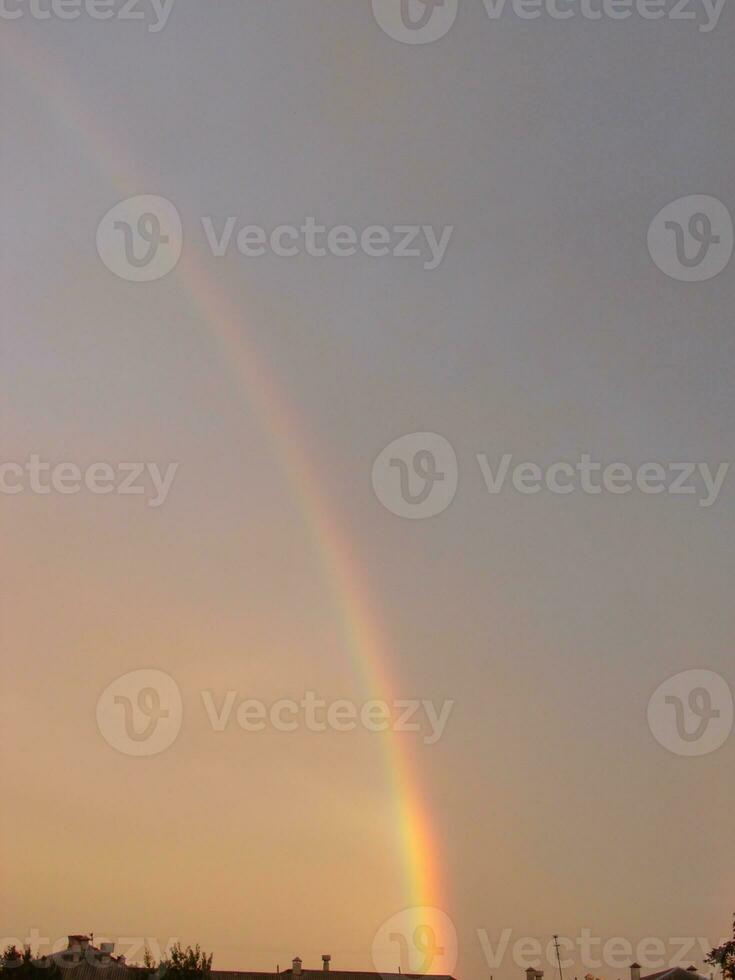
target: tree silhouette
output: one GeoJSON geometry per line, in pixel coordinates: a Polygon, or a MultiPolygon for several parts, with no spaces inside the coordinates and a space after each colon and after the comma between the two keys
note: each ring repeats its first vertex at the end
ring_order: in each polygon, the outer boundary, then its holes
{"type": "Polygon", "coordinates": [[[158,966],[147,948],[145,952],[144,967],[147,977],[169,980],[206,980],[210,974],[213,955],[204,953],[198,944],[194,947],[188,946],[184,948],[178,941],[170,950],[168,955],[162,958],[158,966]]]}
{"type": "Polygon", "coordinates": [[[31,955],[30,949],[26,948],[21,955],[16,946],[9,946],[4,950],[0,964],[0,970],[5,980],[59,980],[60,970],[53,960],[44,957],[35,960],[31,955]]]}
{"type": "Polygon", "coordinates": [[[728,980],[735,980],[735,918],[734,916],[733,929],[733,938],[720,946],[714,948],[706,958],[706,962],[712,965],[719,966],[722,970],[723,976],[728,980]]]}

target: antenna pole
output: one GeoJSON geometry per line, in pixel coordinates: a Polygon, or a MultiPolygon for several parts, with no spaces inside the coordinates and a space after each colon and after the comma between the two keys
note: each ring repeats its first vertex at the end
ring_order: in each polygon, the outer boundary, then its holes
{"type": "Polygon", "coordinates": [[[563,975],[561,960],[560,950],[559,935],[554,935],[554,940],[556,952],[558,966],[559,976],[559,980],[564,980],[563,975]]]}

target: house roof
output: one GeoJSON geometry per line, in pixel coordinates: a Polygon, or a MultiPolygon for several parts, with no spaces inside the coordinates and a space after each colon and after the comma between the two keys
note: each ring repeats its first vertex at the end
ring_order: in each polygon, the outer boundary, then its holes
{"type": "Polygon", "coordinates": [[[707,980],[693,967],[686,969],[679,967],[674,967],[647,976],[642,980],[707,980]]]}
{"type": "Polygon", "coordinates": [[[48,963],[54,963],[60,973],[60,980],[134,980],[141,972],[139,968],[127,965],[108,958],[106,962],[96,962],[83,959],[75,963],[66,963],[58,958],[44,957],[43,959],[48,963]]]}
{"type": "MultiPolygon", "coordinates": [[[[140,967],[118,962],[113,958],[108,958],[104,961],[95,962],[83,959],[75,963],[66,964],[62,961],[55,960],[61,972],[61,980],[135,980],[143,974],[140,967]]],[[[455,980],[450,975],[423,975],[403,973],[383,973],[367,971],[344,971],[331,969],[327,972],[322,970],[301,970],[301,980],[455,980]]],[[[295,979],[291,969],[273,972],[227,971],[213,969],[210,974],[211,980],[278,980],[282,978],[295,979]]],[[[698,980],[687,973],[685,980],[698,980]]]]}
{"type": "MultiPolygon", "coordinates": [[[[315,970],[302,969],[300,976],[305,980],[455,980],[450,975],[425,975],[402,973],[383,973],[372,971],[315,970]]],[[[211,980],[275,980],[279,977],[293,978],[293,972],[290,968],[279,973],[258,973],[234,971],[225,971],[211,970],[211,980]]],[[[691,975],[686,980],[692,980],[691,975]]]]}

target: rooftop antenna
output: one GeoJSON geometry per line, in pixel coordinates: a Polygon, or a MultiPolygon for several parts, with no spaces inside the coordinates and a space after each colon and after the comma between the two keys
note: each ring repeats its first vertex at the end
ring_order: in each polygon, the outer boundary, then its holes
{"type": "Polygon", "coordinates": [[[558,966],[559,976],[559,980],[564,980],[561,961],[560,948],[559,938],[558,934],[553,936],[555,946],[558,966]]]}

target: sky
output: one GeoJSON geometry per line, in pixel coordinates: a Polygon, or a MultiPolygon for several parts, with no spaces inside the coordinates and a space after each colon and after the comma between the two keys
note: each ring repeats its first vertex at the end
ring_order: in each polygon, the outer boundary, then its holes
{"type": "MultiPolygon", "coordinates": [[[[581,955],[581,936],[659,941],[665,966],[689,937],[713,944],[728,934],[733,904],[733,516],[735,423],[732,247],[733,11],[726,5],[713,27],[702,3],[690,19],[600,16],[525,17],[471,0],[430,13],[438,38],[401,28],[394,0],[175,0],[167,12],[140,0],[141,18],[96,19],[84,5],[73,20],[7,0],[0,19],[3,204],[2,454],[2,522],[0,934],[22,940],[34,929],[51,944],[71,933],[202,944],[220,969],[271,969],[331,952],[333,969],[378,969],[401,954],[396,932],[421,954],[417,923],[438,940],[429,968],[468,980],[521,978],[528,963],[514,945],[560,935],[577,947],[567,974],[627,979],[627,959],[581,955]],[[603,466],[660,467],[624,493],[585,490],[583,460],[603,466]],[[108,491],[61,492],[47,474],[61,464],[107,475],[108,491]],[[321,732],[299,705],[308,692],[335,709],[321,732]],[[698,241],[716,265],[708,279],[687,281],[698,241]],[[308,243],[307,221],[343,235],[308,243]],[[672,492],[673,465],[687,481],[693,493],[672,492]],[[676,226],[686,235],[687,263],[673,247],[676,226]],[[364,722],[370,701],[390,730],[364,722]],[[32,479],[27,462],[47,463],[46,476],[32,479]],[[507,480],[490,492],[506,456],[507,480]]],[[[702,948],[688,945],[682,959],[702,967],[702,948]]]]}

